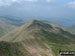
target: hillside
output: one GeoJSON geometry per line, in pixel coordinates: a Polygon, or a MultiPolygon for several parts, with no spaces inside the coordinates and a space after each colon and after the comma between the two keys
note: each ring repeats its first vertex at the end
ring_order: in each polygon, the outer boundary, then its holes
{"type": "Polygon", "coordinates": [[[11,19],[3,17],[0,17],[0,37],[4,35],[15,28],[21,25],[22,23],[23,22],[15,19],[11,19]]]}
{"type": "Polygon", "coordinates": [[[71,50],[71,51],[75,50],[75,36],[70,34],[71,33],[69,33],[65,31],[61,28],[53,24],[49,24],[41,21],[36,20],[32,20],[34,21],[31,21],[16,29],[6,35],[1,38],[0,39],[1,43],[0,41],[0,48],[1,52],[0,50],[0,55],[5,56],[58,56],[58,51],[63,50],[67,50],[65,51],[71,50]]]}
{"type": "Polygon", "coordinates": [[[67,30],[67,31],[73,33],[71,34],[75,34],[75,25],[71,26],[64,29],[67,30]]]}

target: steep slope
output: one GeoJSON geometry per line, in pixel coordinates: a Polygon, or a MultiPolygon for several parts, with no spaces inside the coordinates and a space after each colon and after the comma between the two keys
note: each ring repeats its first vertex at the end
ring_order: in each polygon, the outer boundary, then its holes
{"type": "Polygon", "coordinates": [[[13,19],[9,19],[4,17],[0,17],[0,37],[1,37],[10,31],[22,24],[22,21],[13,19]]]}
{"type": "Polygon", "coordinates": [[[8,56],[26,56],[24,55],[28,56],[55,56],[53,55],[57,56],[58,55],[58,51],[61,49],[62,50],[75,50],[74,46],[75,48],[75,36],[70,34],[71,33],[69,33],[65,31],[61,28],[57,26],[53,25],[55,24],[50,24],[42,22],[37,20],[32,20],[34,21],[31,21],[28,23],[22,26],[17,29],[16,29],[12,32],[11,32],[3,37],[1,38],[0,39],[1,42],[6,41],[4,43],[0,45],[1,46],[0,50],[1,49],[4,50],[2,49],[6,50],[5,51],[1,51],[1,53],[3,56],[6,56],[2,54],[3,53],[7,54],[6,53],[10,51],[10,50],[12,50],[12,53],[11,51],[10,54],[10,55],[9,54],[9,53],[8,54],[8,56]],[[5,48],[7,47],[8,48],[10,46],[9,50],[2,48],[4,45],[6,45],[5,48]],[[14,49],[15,49],[16,54],[15,52],[14,54],[14,50],[11,49],[14,49]],[[13,44],[14,42],[14,46],[13,44]],[[22,53],[23,55],[21,55],[22,53]]]}

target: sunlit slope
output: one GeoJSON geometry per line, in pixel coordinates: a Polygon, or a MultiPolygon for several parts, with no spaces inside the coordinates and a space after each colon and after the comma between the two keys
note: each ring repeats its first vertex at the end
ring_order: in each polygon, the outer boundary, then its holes
{"type": "MultiPolygon", "coordinates": [[[[69,33],[65,31],[61,28],[53,24],[50,24],[42,22],[37,20],[32,20],[34,21],[31,21],[26,24],[22,26],[17,29],[13,30],[13,32],[10,32],[10,33],[6,35],[1,38],[0,37],[0,41],[8,41],[6,42],[10,44],[8,45],[6,45],[7,49],[9,46],[10,45],[11,45],[10,49],[8,50],[14,49],[14,47],[19,49],[16,49],[20,51],[17,51],[17,54],[13,54],[14,52],[14,50],[11,51],[13,52],[9,55],[14,56],[20,56],[18,55],[23,56],[25,56],[26,53],[26,56],[55,56],[53,55],[57,56],[58,54],[58,52],[60,49],[65,50],[74,50],[75,48],[74,49],[75,45],[75,36],[70,34],[71,33],[69,33]],[[22,53],[24,55],[19,55],[22,53]],[[16,45],[11,44],[13,43],[16,45]]],[[[9,53],[9,51],[5,49],[6,50],[5,53],[8,51],[9,53]]],[[[5,52],[0,51],[3,53],[5,52]]]]}
{"type": "Polygon", "coordinates": [[[23,24],[22,21],[14,19],[9,19],[5,17],[0,17],[0,37],[1,37],[10,31],[14,29],[22,24],[23,24]]]}

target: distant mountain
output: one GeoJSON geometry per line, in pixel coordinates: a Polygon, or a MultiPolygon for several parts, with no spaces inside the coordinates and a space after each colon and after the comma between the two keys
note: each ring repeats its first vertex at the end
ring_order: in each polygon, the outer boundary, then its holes
{"type": "Polygon", "coordinates": [[[2,36],[13,29],[23,24],[22,20],[11,19],[11,18],[0,17],[0,38],[2,36]]]}
{"type": "Polygon", "coordinates": [[[53,24],[48,24],[47,22],[43,22],[38,20],[34,20],[32,21],[31,21],[16,29],[6,35],[1,38],[0,39],[1,43],[0,41],[0,55],[5,56],[58,56],[59,53],[57,53],[61,50],[69,51],[70,49],[71,51],[75,50],[75,36],[66,31],[65,31],[61,28],[53,24]]]}
{"type": "Polygon", "coordinates": [[[52,22],[59,25],[64,27],[68,27],[74,25],[75,24],[74,20],[75,22],[75,19],[67,18],[55,17],[51,18],[48,18],[48,22],[50,20],[52,22]]]}
{"type": "Polygon", "coordinates": [[[66,29],[64,30],[67,30],[68,32],[72,32],[70,33],[75,34],[75,25],[72,26],[64,28],[66,29]]]}
{"type": "Polygon", "coordinates": [[[45,17],[41,17],[37,16],[39,17],[32,17],[36,19],[36,18],[39,19],[50,22],[54,23],[62,27],[67,27],[71,26],[75,24],[75,19],[71,18],[73,19],[69,18],[65,17],[67,18],[61,17],[51,17],[49,18],[45,17]]]}

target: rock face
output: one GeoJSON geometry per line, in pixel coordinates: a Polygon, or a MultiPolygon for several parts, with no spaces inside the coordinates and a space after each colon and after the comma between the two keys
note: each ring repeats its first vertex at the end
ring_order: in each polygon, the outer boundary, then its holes
{"type": "Polygon", "coordinates": [[[0,39],[1,43],[0,41],[0,48],[1,52],[0,50],[0,55],[5,56],[58,56],[58,52],[60,49],[63,50],[75,50],[75,36],[70,34],[71,33],[69,33],[65,31],[61,28],[57,26],[55,26],[52,24],[50,24],[36,20],[32,20],[34,21],[31,21],[28,23],[14,30],[1,38],[0,39]]]}

